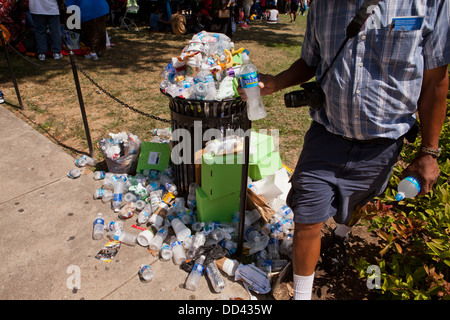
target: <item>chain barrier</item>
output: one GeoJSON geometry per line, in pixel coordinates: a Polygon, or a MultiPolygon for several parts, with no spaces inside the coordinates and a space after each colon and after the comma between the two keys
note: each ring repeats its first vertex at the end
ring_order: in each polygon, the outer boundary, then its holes
{"type": "MultiPolygon", "coordinates": [[[[81,68],[77,63],[76,68],[95,86],[104,93],[112,99],[130,110],[155,120],[167,123],[171,123],[171,120],[161,118],[147,113],[137,109],[131,106],[114,96],[102,87],[94,80],[83,70],[81,68]]],[[[45,69],[54,70],[60,70],[64,69],[70,65],[70,62],[66,64],[57,66],[49,66],[38,63],[29,58],[25,56],[19,51],[15,48],[9,43],[6,44],[18,55],[23,59],[37,67],[45,69]]]]}
{"type": "Polygon", "coordinates": [[[133,111],[142,115],[158,121],[169,123],[171,123],[171,121],[170,120],[161,118],[147,113],[137,109],[131,106],[114,96],[102,87],[94,80],[89,76],[86,73],[79,65],[76,65],[77,69],[95,86],[101,91],[114,100],[123,106],[133,111]]]}

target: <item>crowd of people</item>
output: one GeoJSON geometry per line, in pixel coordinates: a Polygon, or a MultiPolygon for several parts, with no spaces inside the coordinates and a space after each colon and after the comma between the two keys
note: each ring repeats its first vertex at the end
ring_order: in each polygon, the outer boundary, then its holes
{"type": "Polygon", "coordinates": [[[8,40],[17,45],[22,52],[30,52],[35,53],[38,59],[43,61],[49,56],[58,59],[62,59],[61,49],[68,45],[72,50],[76,38],[76,45],[81,42],[86,45],[86,49],[81,53],[88,59],[97,60],[107,48],[109,42],[107,26],[121,28],[125,16],[140,26],[148,27],[153,32],[170,32],[177,35],[195,33],[203,30],[223,33],[231,37],[238,27],[248,28],[252,20],[266,20],[271,23],[278,23],[278,15],[283,13],[291,15],[291,22],[295,22],[297,14],[303,14],[310,2],[305,0],[0,0],[0,23],[8,33],[8,40]],[[68,23],[74,23],[73,11],[67,9],[74,5],[78,6],[80,10],[81,26],[74,28],[68,28],[68,23]]]}

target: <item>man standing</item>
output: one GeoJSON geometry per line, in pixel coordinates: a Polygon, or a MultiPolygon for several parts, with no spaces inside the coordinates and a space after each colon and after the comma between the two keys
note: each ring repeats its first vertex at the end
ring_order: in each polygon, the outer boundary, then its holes
{"type": "Polygon", "coordinates": [[[38,58],[41,61],[45,61],[47,49],[47,26],[49,30],[51,42],[51,49],[54,59],[62,59],[61,48],[60,13],[57,0],[29,0],[29,9],[33,19],[38,58]]]}
{"type": "MultiPolygon", "coordinates": [[[[357,35],[349,40],[326,75],[322,78],[346,37],[346,27],[365,1],[315,0],[311,5],[307,21],[307,28],[300,58],[286,70],[276,75],[262,75],[260,80],[261,94],[266,95],[307,81],[316,76],[324,93],[323,105],[310,111],[313,122],[305,137],[303,149],[291,180],[292,187],[286,200],[294,213],[295,230],[293,247],[294,299],[311,299],[315,269],[320,255],[322,224],[332,216],[339,226],[335,231],[335,239],[343,239],[351,229],[346,226],[355,207],[363,205],[384,191],[394,165],[402,147],[404,136],[415,123],[415,114],[418,110],[421,126],[422,146],[413,162],[404,170],[404,174],[413,175],[420,180],[422,188],[421,194],[428,193],[437,180],[439,173],[436,157],[439,153],[439,136],[446,113],[446,97],[448,89],[448,71],[447,66],[450,61],[449,34],[450,5],[448,0],[435,0],[431,1],[411,0],[398,1],[382,0],[370,9],[371,14],[357,35]]],[[[337,259],[327,258],[333,263],[342,263],[337,259]]]]}

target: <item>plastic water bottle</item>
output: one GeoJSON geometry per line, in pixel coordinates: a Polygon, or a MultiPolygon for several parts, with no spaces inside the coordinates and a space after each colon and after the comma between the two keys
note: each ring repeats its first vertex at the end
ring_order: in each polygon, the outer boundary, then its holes
{"type": "Polygon", "coordinates": [[[398,201],[400,201],[406,198],[413,198],[420,192],[421,188],[419,181],[416,178],[409,176],[399,182],[397,189],[397,194],[394,198],[398,201]]]}
{"type": "Polygon", "coordinates": [[[258,85],[259,80],[257,68],[251,63],[247,54],[243,52],[242,57],[242,64],[240,74],[239,74],[241,86],[244,90],[247,96],[248,107],[247,111],[248,119],[252,121],[261,119],[266,117],[267,113],[261,99],[260,93],[260,89],[258,85]]]}
{"type": "Polygon", "coordinates": [[[133,246],[136,244],[137,240],[137,235],[136,235],[132,233],[121,230],[116,230],[118,231],[112,231],[108,232],[108,237],[112,240],[120,241],[120,242],[128,245],[133,246]]]}
{"type": "Polygon", "coordinates": [[[186,255],[185,250],[182,244],[177,238],[176,236],[172,236],[170,242],[170,247],[172,251],[173,257],[173,261],[176,265],[180,265],[182,263],[186,260],[186,255]]]}
{"type": "Polygon", "coordinates": [[[200,247],[204,245],[206,241],[206,237],[204,233],[202,232],[197,232],[194,236],[194,238],[191,246],[187,252],[186,255],[187,259],[192,259],[197,256],[198,253],[200,249],[200,247]]]}
{"type": "Polygon", "coordinates": [[[187,198],[187,205],[189,209],[194,209],[196,206],[196,188],[198,187],[196,183],[191,183],[189,186],[189,194],[187,198]]]}
{"type": "Polygon", "coordinates": [[[287,256],[291,256],[292,250],[293,237],[293,233],[292,232],[288,232],[285,236],[280,246],[279,251],[280,253],[285,255],[287,256]]]}
{"type": "Polygon", "coordinates": [[[139,269],[139,274],[142,281],[148,282],[152,280],[154,276],[154,272],[150,265],[146,264],[142,264],[139,269]]]}
{"type": "Polygon", "coordinates": [[[279,259],[280,255],[279,254],[279,243],[277,238],[273,237],[271,237],[268,244],[267,249],[269,256],[270,259],[279,259]]]}
{"type": "Polygon", "coordinates": [[[159,228],[154,237],[151,241],[149,245],[149,249],[155,252],[157,252],[161,247],[168,234],[169,228],[169,226],[167,225],[163,225],[163,226],[159,228]]]}
{"type": "Polygon", "coordinates": [[[113,200],[112,204],[114,211],[118,212],[122,204],[123,195],[125,191],[125,184],[126,180],[127,179],[122,176],[118,177],[113,183],[114,185],[114,191],[113,200]]]}
{"type": "Polygon", "coordinates": [[[206,273],[215,292],[218,293],[222,292],[225,288],[226,285],[224,280],[219,270],[213,260],[206,265],[206,273]]]}
{"type": "Polygon", "coordinates": [[[283,268],[287,266],[288,262],[288,260],[280,259],[269,260],[265,259],[261,259],[257,261],[257,267],[268,273],[281,271],[283,268]]]}
{"type": "Polygon", "coordinates": [[[160,252],[161,257],[164,261],[168,261],[173,258],[173,253],[170,246],[168,244],[164,243],[161,247],[160,252]]]}
{"type": "Polygon", "coordinates": [[[153,131],[153,135],[156,135],[164,138],[169,139],[173,136],[172,135],[171,127],[166,127],[168,128],[158,129],[154,129],[153,131]]]}
{"type": "Polygon", "coordinates": [[[198,288],[199,281],[203,274],[204,268],[205,255],[201,255],[195,262],[195,263],[187,279],[185,284],[185,288],[189,290],[194,291],[198,288]]]}
{"type": "Polygon", "coordinates": [[[105,228],[104,225],[104,221],[102,213],[98,213],[94,221],[93,234],[93,239],[95,240],[99,240],[103,239],[104,235],[105,228]]]}
{"type": "Polygon", "coordinates": [[[255,240],[255,238],[259,238],[260,236],[260,232],[254,228],[252,227],[250,227],[246,229],[244,235],[244,239],[249,242],[252,242],[252,244],[255,240]]]}
{"type": "Polygon", "coordinates": [[[244,225],[248,227],[261,218],[261,214],[259,213],[257,209],[252,209],[254,210],[248,211],[246,212],[245,216],[244,225]]]}
{"type": "Polygon", "coordinates": [[[68,177],[73,179],[78,178],[81,174],[81,170],[77,168],[73,168],[75,169],[71,169],[67,174],[68,177]]]}
{"type": "Polygon", "coordinates": [[[151,215],[151,208],[150,204],[147,204],[140,212],[138,216],[137,222],[140,224],[145,224],[148,220],[151,215]]]}
{"type": "Polygon", "coordinates": [[[112,190],[103,189],[106,191],[104,191],[102,196],[101,199],[102,202],[105,203],[112,201],[113,197],[114,194],[112,190]]]}
{"type": "Polygon", "coordinates": [[[130,192],[128,192],[123,195],[123,201],[126,203],[136,202],[137,201],[137,197],[134,193],[130,192]]]}
{"type": "Polygon", "coordinates": [[[95,190],[93,196],[94,199],[99,199],[103,198],[104,195],[108,193],[110,193],[112,197],[112,193],[113,194],[111,190],[103,189],[104,188],[99,188],[95,190]]]}
{"type": "Polygon", "coordinates": [[[75,160],[75,165],[79,167],[83,167],[87,165],[91,166],[95,166],[97,162],[96,160],[86,155],[83,155],[81,156],[75,160]]]}
{"type": "Polygon", "coordinates": [[[94,179],[97,180],[103,180],[105,177],[105,171],[95,171],[94,174],[94,179]]]}
{"type": "Polygon", "coordinates": [[[118,220],[114,221],[113,221],[108,224],[108,230],[110,231],[114,231],[123,230],[123,226],[124,226],[122,221],[118,220]]]}

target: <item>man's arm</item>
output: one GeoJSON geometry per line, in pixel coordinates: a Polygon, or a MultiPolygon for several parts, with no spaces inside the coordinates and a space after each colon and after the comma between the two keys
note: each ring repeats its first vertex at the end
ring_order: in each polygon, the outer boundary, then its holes
{"type": "MultiPolygon", "coordinates": [[[[421,93],[418,103],[418,107],[422,140],[422,146],[434,149],[439,148],[439,138],[446,115],[446,98],[449,87],[448,74],[448,65],[424,71],[424,75],[421,93]]],[[[439,175],[439,170],[437,160],[431,155],[420,151],[414,160],[404,171],[403,176],[412,175],[416,176],[420,180],[422,187],[420,195],[428,193],[436,182],[439,175]]]]}

